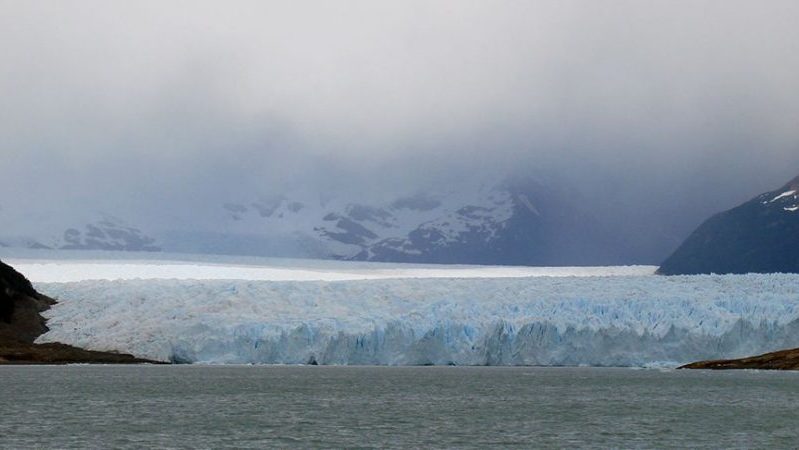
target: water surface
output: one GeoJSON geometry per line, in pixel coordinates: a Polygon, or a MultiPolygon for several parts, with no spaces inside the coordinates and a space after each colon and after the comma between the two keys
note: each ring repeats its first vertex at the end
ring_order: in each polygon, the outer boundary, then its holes
{"type": "Polygon", "coordinates": [[[438,448],[533,447],[775,447],[794,448],[799,442],[799,373],[675,371],[581,368],[231,366],[0,366],[0,448],[114,448],[415,447],[438,448]]]}

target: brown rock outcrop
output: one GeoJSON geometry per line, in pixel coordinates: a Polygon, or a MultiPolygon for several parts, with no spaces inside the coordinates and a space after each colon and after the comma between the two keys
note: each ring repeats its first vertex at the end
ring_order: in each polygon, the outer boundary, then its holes
{"type": "Polygon", "coordinates": [[[794,349],[784,350],[746,358],[727,360],[716,360],[696,362],[682,366],[681,369],[712,369],[716,370],[737,369],[783,370],[799,370],[799,348],[794,349]]]}

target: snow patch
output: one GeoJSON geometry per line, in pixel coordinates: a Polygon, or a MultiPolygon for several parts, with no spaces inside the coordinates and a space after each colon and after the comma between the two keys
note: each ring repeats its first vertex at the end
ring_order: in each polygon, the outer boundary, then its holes
{"type": "Polygon", "coordinates": [[[792,196],[793,196],[798,192],[795,190],[791,190],[782,193],[775,197],[770,201],[772,203],[780,199],[792,196]]]}

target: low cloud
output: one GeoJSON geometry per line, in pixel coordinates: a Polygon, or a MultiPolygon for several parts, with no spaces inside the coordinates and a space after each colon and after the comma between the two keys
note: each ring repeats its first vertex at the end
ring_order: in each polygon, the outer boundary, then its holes
{"type": "Polygon", "coordinates": [[[156,216],[181,204],[186,212],[230,198],[302,188],[381,195],[483,174],[536,173],[579,187],[605,213],[635,218],[644,206],[661,211],[682,228],[799,173],[799,58],[796,53],[798,4],[793,1],[608,1],[465,2],[459,1],[351,2],[113,2],[84,0],[76,2],[0,1],[0,189],[15,192],[23,203],[46,209],[52,203],[106,205],[156,216]]]}

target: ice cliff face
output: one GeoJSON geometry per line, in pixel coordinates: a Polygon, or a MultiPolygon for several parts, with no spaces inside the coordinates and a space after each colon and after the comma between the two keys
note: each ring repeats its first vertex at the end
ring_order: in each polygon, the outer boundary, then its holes
{"type": "Polygon", "coordinates": [[[39,290],[60,300],[48,313],[50,330],[39,342],[58,341],[95,350],[114,349],[149,358],[187,362],[240,363],[336,364],[583,365],[641,366],[657,364],[675,365],[703,359],[730,358],[799,346],[799,275],[747,275],[737,276],[657,277],[653,276],[492,279],[419,279],[319,282],[155,280],[93,281],[36,284],[39,290]]]}

